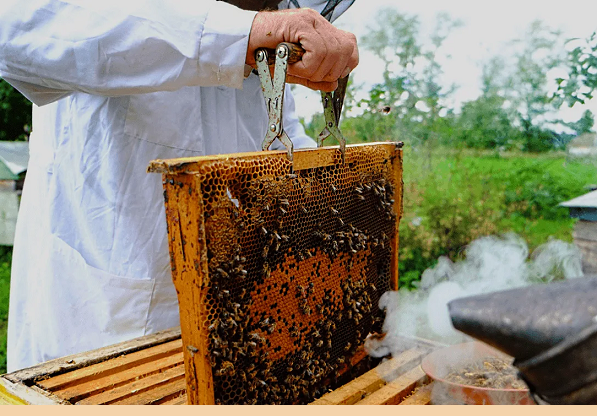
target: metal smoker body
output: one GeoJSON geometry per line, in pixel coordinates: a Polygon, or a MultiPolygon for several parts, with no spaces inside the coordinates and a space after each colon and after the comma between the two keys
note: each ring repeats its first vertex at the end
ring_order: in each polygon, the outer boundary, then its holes
{"type": "Polygon", "coordinates": [[[589,277],[543,285],[539,285],[454,300],[449,305],[450,315],[455,328],[492,346],[514,357],[514,364],[529,387],[536,401],[541,404],[597,404],[597,277],[589,277]]]}

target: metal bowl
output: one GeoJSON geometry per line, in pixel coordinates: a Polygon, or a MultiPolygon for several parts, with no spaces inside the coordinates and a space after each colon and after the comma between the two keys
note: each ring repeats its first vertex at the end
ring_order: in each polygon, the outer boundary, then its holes
{"type": "Polygon", "coordinates": [[[432,396],[432,403],[439,404],[501,405],[509,404],[524,405],[530,405],[535,404],[528,389],[505,389],[470,386],[449,381],[445,379],[452,370],[473,364],[486,357],[496,357],[508,360],[512,358],[480,342],[471,342],[448,347],[432,352],[424,358],[421,364],[423,370],[429,377],[435,381],[432,396]]]}

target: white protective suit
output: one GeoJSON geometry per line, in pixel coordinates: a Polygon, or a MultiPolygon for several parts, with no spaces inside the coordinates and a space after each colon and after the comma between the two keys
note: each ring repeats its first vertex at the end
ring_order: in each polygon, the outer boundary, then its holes
{"type": "MultiPolygon", "coordinates": [[[[146,174],[147,163],[156,158],[171,158],[235,152],[258,151],[266,130],[267,116],[258,77],[252,74],[244,79],[245,58],[250,28],[255,14],[215,0],[4,0],[0,17],[0,75],[34,103],[29,165],[24,189],[14,248],[8,332],[8,371],[12,371],[54,358],[90,350],[179,325],[177,297],[171,280],[160,174],[146,174]]],[[[296,119],[293,98],[287,89],[284,114],[284,127],[297,147],[314,145],[296,119]]]]}

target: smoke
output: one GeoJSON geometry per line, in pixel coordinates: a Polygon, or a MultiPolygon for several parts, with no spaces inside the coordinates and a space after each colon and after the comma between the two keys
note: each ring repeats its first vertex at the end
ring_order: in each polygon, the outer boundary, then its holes
{"type": "Polygon", "coordinates": [[[425,271],[416,291],[401,290],[394,292],[387,292],[380,298],[379,307],[387,312],[383,329],[386,335],[383,339],[367,339],[365,347],[370,355],[380,357],[390,354],[394,356],[413,346],[405,344],[404,340],[410,338],[422,338],[446,344],[454,344],[471,340],[453,328],[449,315],[447,305],[453,299],[521,287],[537,283],[578,277],[582,277],[581,258],[580,252],[574,245],[554,239],[536,249],[529,258],[529,249],[524,240],[515,234],[507,234],[500,236],[483,237],[474,241],[465,249],[465,260],[454,262],[445,257],[439,258],[436,266],[425,271]]]}

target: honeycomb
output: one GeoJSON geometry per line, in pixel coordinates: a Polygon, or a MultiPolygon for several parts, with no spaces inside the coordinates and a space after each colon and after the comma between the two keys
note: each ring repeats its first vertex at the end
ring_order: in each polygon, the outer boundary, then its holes
{"type": "Polygon", "coordinates": [[[164,176],[166,206],[171,193],[183,195],[198,192],[203,205],[208,279],[204,279],[207,294],[201,321],[209,335],[207,359],[212,367],[215,404],[305,404],[321,396],[340,374],[353,364],[352,358],[369,334],[381,332],[382,314],[377,305],[381,294],[397,286],[397,276],[392,274],[392,249],[400,213],[402,185],[396,170],[401,169],[401,153],[397,150],[389,153],[387,144],[350,146],[346,150],[346,163],[342,163],[337,150],[330,164],[299,169],[286,158],[266,153],[259,157],[200,158],[189,171],[189,163],[180,164],[176,173],[171,169],[164,176]],[[195,175],[195,182],[180,179],[185,176],[195,175]]]}

